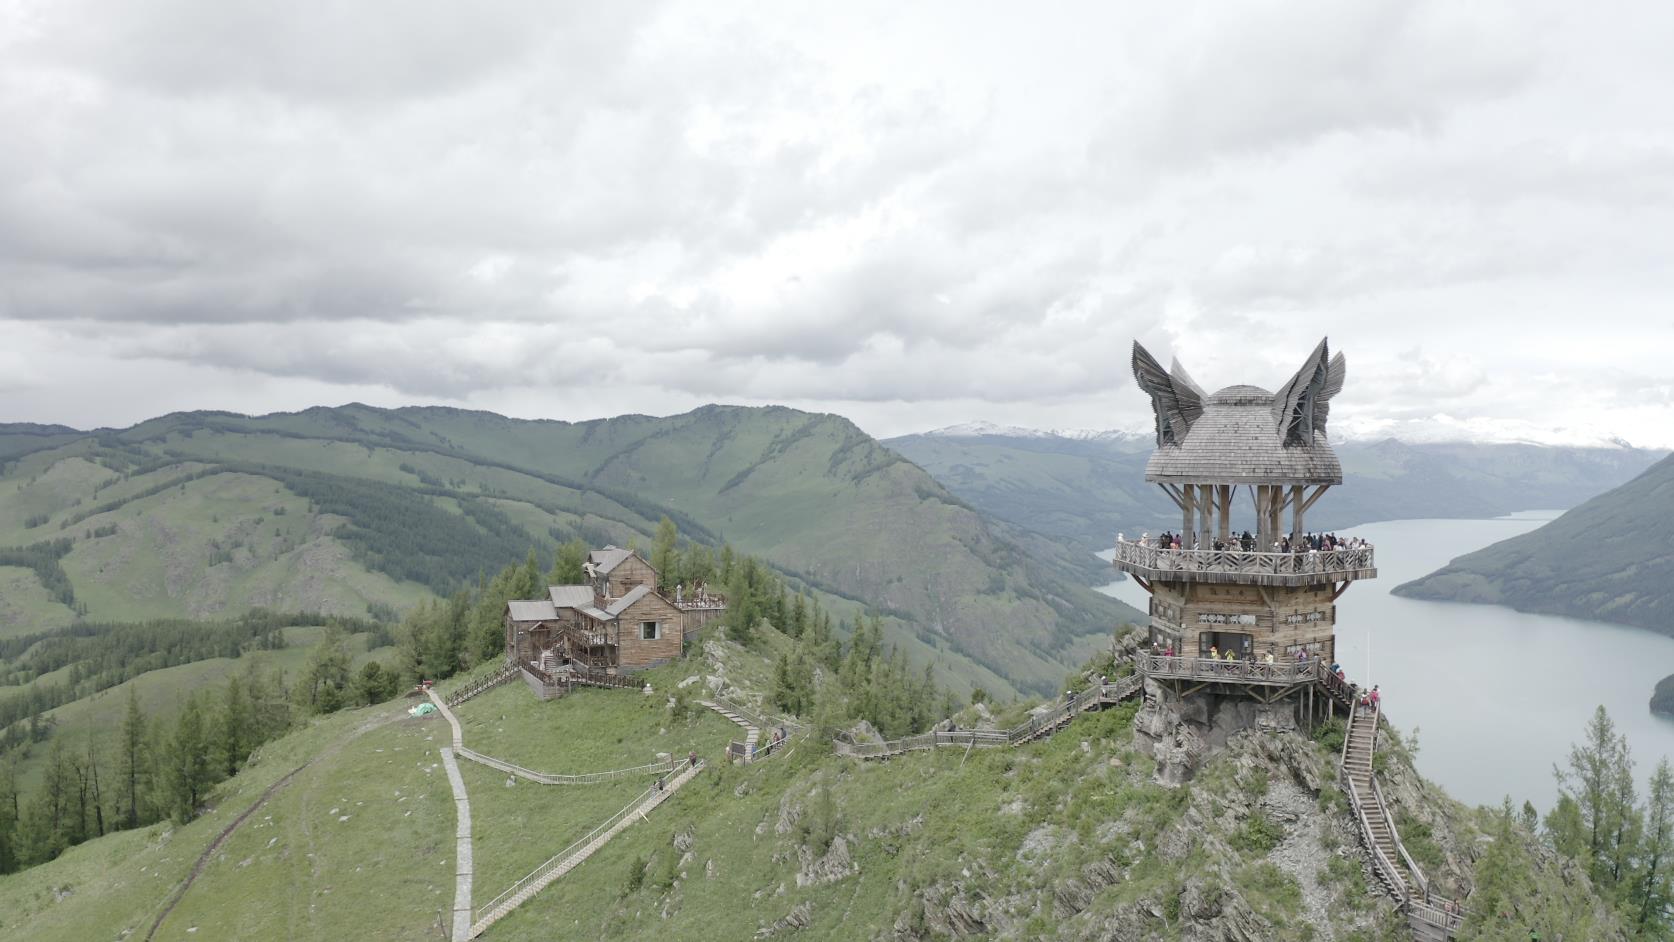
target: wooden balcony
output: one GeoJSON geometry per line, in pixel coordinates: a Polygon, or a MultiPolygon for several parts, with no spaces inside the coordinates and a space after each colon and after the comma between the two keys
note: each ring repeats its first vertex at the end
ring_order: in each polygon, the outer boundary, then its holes
{"type": "Polygon", "coordinates": [[[1248,552],[1237,550],[1167,550],[1132,541],[1117,541],[1113,561],[1114,567],[1147,580],[1281,586],[1297,586],[1344,582],[1376,577],[1373,549],[1369,547],[1300,553],[1248,552]]]}

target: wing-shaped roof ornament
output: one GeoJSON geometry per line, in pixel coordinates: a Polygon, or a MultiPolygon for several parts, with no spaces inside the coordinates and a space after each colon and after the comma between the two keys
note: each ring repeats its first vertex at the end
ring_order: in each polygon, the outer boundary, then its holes
{"type": "Polygon", "coordinates": [[[1151,399],[1155,415],[1158,446],[1177,445],[1184,440],[1191,427],[1203,414],[1205,394],[1190,377],[1178,360],[1173,361],[1171,370],[1165,371],[1160,364],[1142,345],[1135,341],[1132,354],[1132,366],[1137,384],[1151,399]]]}
{"type": "Polygon", "coordinates": [[[1341,352],[1334,357],[1329,354],[1328,339],[1322,339],[1295,375],[1275,393],[1272,408],[1277,429],[1285,444],[1312,444],[1315,433],[1324,434],[1329,413],[1329,400],[1342,390],[1346,374],[1346,361],[1341,352]]]}

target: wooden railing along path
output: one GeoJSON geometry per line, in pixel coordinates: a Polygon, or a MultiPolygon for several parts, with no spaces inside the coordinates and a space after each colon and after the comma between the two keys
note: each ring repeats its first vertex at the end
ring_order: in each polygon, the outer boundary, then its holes
{"type": "Polygon", "coordinates": [[[475,680],[446,697],[447,706],[456,706],[478,695],[516,678],[519,672],[516,665],[508,662],[499,670],[487,677],[475,680]]]}
{"type": "Polygon", "coordinates": [[[787,718],[770,716],[721,697],[697,701],[702,706],[713,710],[745,730],[746,736],[744,741],[730,741],[727,751],[728,758],[746,762],[757,761],[781,753],[792,736],[806,732],[807,726],[787,718]],[[768,746],[759,746],[764,730],[784,729],[786,736],[775,741],[771,737],[768,746]]]}
{"type": "Polygon", "coordinates": [[[935,731],[879,743],[857,743],[840,734],[833,739],[834,750],[839,754],[859,759],[880,759],[919,750],[931,750],[944,747],[985,748],[1016,746],[1055,732],[1081,713],[1130,698],[1143,690],[1143,676],[1134,674],[1111,683],[1092,686],[1075,697],[1008,730],[971,730],[935,731]]]}
{"type": "Polygon", "coordinates": [[[670,759],[633,767],[587,773],[571,774],[539,772],[459,746],[454,751],[457,756],[534,783],[546,785],[590,785],[634,777],[642,778],[648,775],[665,775],[679,768],[688,759],[671,757],[670,759]]]}
{"type": "Polygon", "coordinates": [[[482,907],[476,922],[470,925],[468,934],[460,938],[475,938],[509,913],[579,865],[637,819],[641,819],[704,769],[706,764],[700,761],[671,779],[641,793],[623,808],[584,836],[547,860],[482,907]]]}

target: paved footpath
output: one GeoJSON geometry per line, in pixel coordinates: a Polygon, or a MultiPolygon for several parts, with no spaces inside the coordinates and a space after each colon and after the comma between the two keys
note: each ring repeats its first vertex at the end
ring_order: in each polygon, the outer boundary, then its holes
{"type": "Polygon", "coordinates": [[[472,896],[473,862],[471,815],[468,797],[453,750],[462,748],[462,732],[459,722],[447,705],[430,689],[427,694],[449,723],[452,731],[453,748],[443,747],[440,752],[456,805],[456,884],[451,939],[464,940],[470,937],[472,917],[472,896]]]}

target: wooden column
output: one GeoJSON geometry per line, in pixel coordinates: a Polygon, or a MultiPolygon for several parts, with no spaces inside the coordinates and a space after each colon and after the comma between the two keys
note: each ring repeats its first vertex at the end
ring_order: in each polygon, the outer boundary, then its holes
{"type": "Polygon", "coordinates": [[[1181,487],[1183,498],[1182,504],[1183,520],[1179,537],[1183,548],[1190,548],[1189,544],[1194,527],[1193,524],[1195,508],[1195,487],[1188,484],[1181,487]]]}
{"type": "Polygon", "coordinates": [[[1211,548],[1213,540],[1213,516],[1215,500],[1211,484],[1198,485],[1200,506],[1199,517],[1200,524],[1198,539],[1196,544],[1199,549],[1211,548]]]}
{"type": "Polygon", "coordinates": [[[1293,515],[1293,532],[1292,539],[1293,543],[1300,538],[1303,532],[1303,522],[1304,516],[1303,495],[1304,487],[1300,485],[1293,485],[1291,489],[1291,496],[1293,515]]]}
{"type": "Polygon", "coordinates": [[[1230,522],[1232,498],[1232,485],[1219,485],[1220,494],[1219,509],[1220,514],[1219,535],[1222,540],[1231,540],[1231,526],[1230,522]]]}

